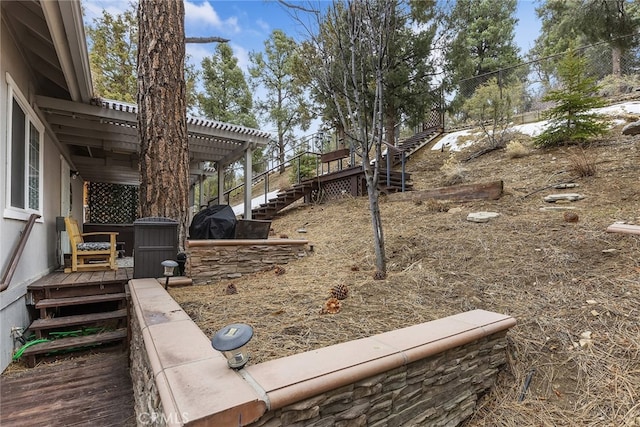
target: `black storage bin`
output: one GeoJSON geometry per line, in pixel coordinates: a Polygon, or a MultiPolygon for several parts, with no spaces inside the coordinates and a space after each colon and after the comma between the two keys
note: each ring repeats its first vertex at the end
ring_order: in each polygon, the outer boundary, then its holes
{"type": "Polygon", "coordinates": [[[164,267],[160,264],[165,260],[176,260],[178,252],[178,236],[177,234],[178,222],[170,218],[158,217],[148,217],[135,220],[133,224],[134,228],[134,267],[133,278],[162,278],[164,273],[164,267]]]}

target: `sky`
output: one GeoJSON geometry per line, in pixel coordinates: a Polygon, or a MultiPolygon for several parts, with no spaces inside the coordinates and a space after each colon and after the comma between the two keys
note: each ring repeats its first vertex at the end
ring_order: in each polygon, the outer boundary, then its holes
{"type": "MultiPolygon", "coordinates": [[[[264,51],[264,42],[275,29],[280,29],[290,36],[296,38],[304,33],[291,17],[289,11],[275,0],[185,0],[185,32],[187,37],[217,36],[230,39],[229,44],[238,60],[239,66],[246,73],[249,62],[249,52],[264,51]]],[[[540,23],[535,13],[536,0],[518,0],[517,14],[518,22],[515,33],[515,41],[521,50],[520,54],[525,54],[533,45],[540,30],[540,23]]],[[[92,24],[94,18],[101,16],[103,8],[113,15],[119,14],[128,8],[129,0],[83,0],[85,24],[92,24]]],[[[189,62],[196,65],[196,69],[200,69],[200,64],[203,58],[212,54],[216,44],[187,44],[186,51],[189,57],[189,62]]],[[[298,0],[289,0],[291,4],[298,0]]]]}
{"type": "MultiPolygon", "coordinates": [[[[187,37],[219,36],[230,39],[229,43],[239,61],[240,67],[246,71],[249,60],[249,52],[263,50],[264,42],[274,29],[280,29],[294,38],[301,34],[301,30],[290,16],[289,12],[275,0],[185,0],[185,31],[187,37]]],[[[525,53],[532,47],[540,29],[540,23],[535,13],[536,2],[532,0],[519,0],[517,10],[518,23],[515,38],[516,43],[521,49],[521,53],[525,53]]],[[[83,0],[85,15],[85,22],[90,23],[106,9],[112,14],[119,14],[128,7],[129,0],[83,0]]],[[[215,49],[215,44],[187,44],[187,53],[193,63],[198,64],[215,49]]]]}

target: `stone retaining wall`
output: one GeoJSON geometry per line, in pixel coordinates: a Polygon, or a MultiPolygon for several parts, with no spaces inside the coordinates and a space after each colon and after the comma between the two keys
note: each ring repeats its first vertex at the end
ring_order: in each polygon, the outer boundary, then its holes
{"type": "Polygon", "coordinates": [[[323,426],[366,426],[370,427],[417,426],[456,426],[472,415],[479,397],[493,386],[499,369],[505,362],[505,331],[427,358],[312,397],[274,411],[269,411],[257,422],[249,425],[256,427],[299,425],[318,427],[323,426]]]}
{"type": "Polygon", "coordinates": [[[186,275],[192,279],[194,284],[206,284],[223,279],[231,279],[240,277],[244,274],[248,274],[270,269],[277,265],[284,264],[307,255],[311,249],[307,240],[281,239],[247,240],[233,239],[235,240],[189,240],[186,244],[187,261],[186,266],[186,275]]]}
{"type": "Polygon", "coordinates": [[[163,426],[167,424],[162,422],[160,414],[164,413],[161,401],[152,369],[148,353],[145,348],[145,344],[138,316],[134,315],[130,317],[130,327],[132,331],[130,345],[130,373],[134,389],[134,393],[135,399],[134,403],[138,424],[145,424],[145,418],[152,420],[158,420],[158,423],[149,423],[149,425],[154,425],[163,426]]]}
{"type": "Polygon", "coordinates": [[[401,426],[406,425],[457,426],[472,413],[478,398],[494,384],[499,369],[505,362],[506,332],[516,323],[512,317],[482,310],[475,310],[425,323],[254,365],[249,364],[238,371],[229,369],[223,355],[212,348],[209,340],[155,279],[135,279],[130,281],[132,313],[131,366],[138,425],[238,426],[269,427],[292,425],[303,426],[401,426]]]}

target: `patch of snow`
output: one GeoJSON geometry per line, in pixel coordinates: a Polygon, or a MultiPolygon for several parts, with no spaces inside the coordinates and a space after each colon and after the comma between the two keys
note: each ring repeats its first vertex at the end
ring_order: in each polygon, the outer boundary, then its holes
{"type": "Polygon", "coordinates": [[[481,133],[479,131],[463,130],[446,134],[433,146],[432,150],[441,150],[443,146],[450,151],[458,151],[464,148],[472,143],[472,141],[466,141],[460,144],[458,142],[458,138],[472,135],[481,133]]]}
{"type": "Polygon", "coordinates": [[[543,121],[514,126],[513,129],[518,132],[534,137],[538,135],[544,131],[548,125],[548,121],[545,120],[543,121]]]}
{"type": "MultiPolygon", "coordinates": [[[[268,193],[267,192],[266,199],[264,194],[254,198],[251,201],[251,209],[253,209],[268,201],[277,197],[277,194],[281,191],[278,189],[268,193]]],[[[244,214],[244,203],[233,206],[232,208],[236,216],[244,214]]]]}
{"type": "Polygon", "coordinates": [[[622,114],[640,114],[640,101],[634,101],[632,102],[627,102],[613,105],[601,108],[595,109],[594,112],[601,114],[613,115],[622,114]]]}
{"type": "MultiPolygon", "coordinates": [[[[443,146],[450,151],[458,151],[471,145],[474,141],[468,140],[461,144],[458,144],[458,139],[465,136],[476,135],[480,137],[481,133],[479,130],[464,130],[445,134],[432,148],[432,150],[442,150],[443,146]]],[[[631,101],[601,108],[595,109],[592,111],[599,114],[614,116],[621,114],[640,114],[640,101],[631,101]]],[[[548,124],[547,120],[537,122],[513,126],[513,130],[533,137],[537,136],[544,131],[548,124]]],[[[620,124],[625,122],[616,118],[613,123],[620,124]]]]}

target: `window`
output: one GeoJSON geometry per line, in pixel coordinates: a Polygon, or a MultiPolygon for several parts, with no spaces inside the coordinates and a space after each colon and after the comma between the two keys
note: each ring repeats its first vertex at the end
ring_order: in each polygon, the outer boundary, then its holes
{"type": "Polygon", "coordinates": [[[42,168],[43,126],[36,116],[24,97],[18,90],[12,79],[7,74],[8,90],[8,113],[7,140],[8,158],[11,162],[7,169],[8,173],[7,204],[8,208],[5,212],[5,216],[21,219],[26,219],[26,214],[34,213],[41,213],[42,205],[42,168]]]}

